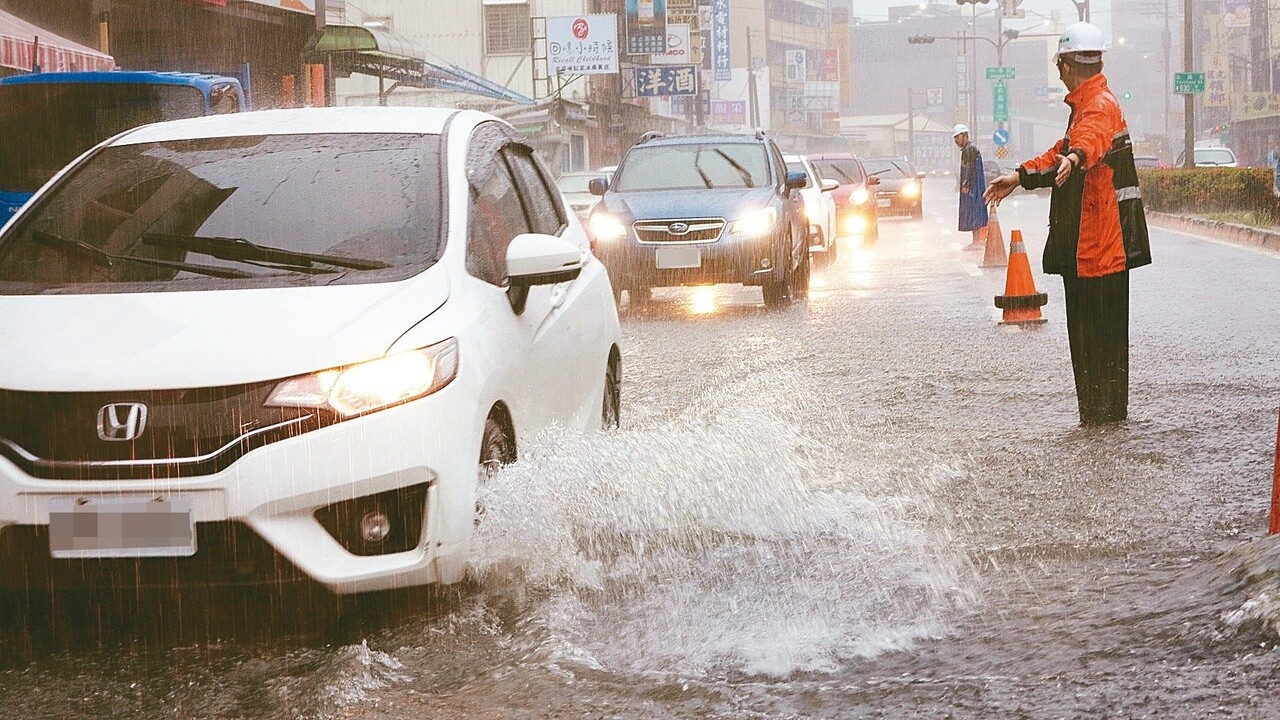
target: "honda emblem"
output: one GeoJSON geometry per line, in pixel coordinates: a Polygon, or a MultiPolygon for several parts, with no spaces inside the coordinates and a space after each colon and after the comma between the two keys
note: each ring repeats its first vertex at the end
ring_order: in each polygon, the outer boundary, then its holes
{"type": "Polygon", "coordinates": [[[97,429],[98,437],[104,441],[131,441],[137,439],[145,429],[147,417],[147,406],[141,403],[114,403],[103,406],[99,411],[97,418],[97,429]]]}

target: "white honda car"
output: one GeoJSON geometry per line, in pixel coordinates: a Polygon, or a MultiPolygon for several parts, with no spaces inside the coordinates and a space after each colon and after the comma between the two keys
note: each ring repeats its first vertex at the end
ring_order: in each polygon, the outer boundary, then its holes
{"type": "Polygon", "coordinates": [[[52,179],[0,234],[0,536],[0,586],[231,584],[315,582],[340,595],[462,579],[478,514],[477,487],[494,465],[514,460],[520,441],[550,425],[591,430],[619,423],[619,329],[609,279],[546,170],[510,125],[480,112],[417,108],[347,108],[269,111],[202,118],[138,127],[95,148],[52,179]]]}
{"type": "Polygon", "coordinates": [[[810,250],[815,262],[821,267],[828,266],[836,255],[837,234],[836,229],[836,203],[832,194],[840,185],[835,180],[825,179],[807,157],[798,155],[787,155],[783,157],[789,172],[804,172],[806,176],[806,184],[799,191],[803,201],[805,215],[808,221],[810,250]]]}

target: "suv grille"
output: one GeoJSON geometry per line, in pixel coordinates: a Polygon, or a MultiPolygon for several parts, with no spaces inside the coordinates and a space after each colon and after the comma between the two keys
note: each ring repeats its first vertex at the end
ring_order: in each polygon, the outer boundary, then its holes
{"type": "Polygon", "coordinates": [[[638,221],[633,224],[638,240],[643,243],[680,243],[713,242],[719,238],[726,223],[722,218],[702,218],[698,219],[654,220],[638,221]]]}

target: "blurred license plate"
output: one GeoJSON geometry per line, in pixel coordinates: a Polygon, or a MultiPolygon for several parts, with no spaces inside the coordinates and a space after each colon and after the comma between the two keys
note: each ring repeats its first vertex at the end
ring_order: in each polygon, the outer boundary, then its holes
{"type": "Polygon", "coordinates": [[[658,269],[696,268],[701,266],[700,248],[694,246],[679,246],[677,247],[661,247],[656,249],[656,265],[658,269]]]}
{"type": "Polygon", "coordinates": [[[50,526],[49,531],[51,557],[58,558],[162,557],[184,557],[194,555],[196,551],[193,500],[180,498],[161,500],[141,498],[79,499],[55,498],[49,501],[50,526]]]}
{"type": "Polygon", "coordinates": [[[889,207],[891,204],[891,200],[887,198],[877,199],[877,207],[889,207]]]}

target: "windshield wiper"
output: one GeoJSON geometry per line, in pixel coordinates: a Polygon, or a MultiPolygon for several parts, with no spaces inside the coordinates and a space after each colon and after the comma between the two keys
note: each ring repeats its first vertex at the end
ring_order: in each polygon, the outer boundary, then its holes
{"type": "Polygon", "coordinates": [[[695,153],[694,166],[703,181],[706,188],[710,189],[713,187],[713,183],[705,171],[700,166],[701,147],[699,147],[695,153]]]}
{"type": "Polygon", "coordinates": [[[65,238],[42,231],[37,230],[32,232],[32,239],[36,243],[62,251],[70,255],[85,259],[97,266],[111,269],[117,261],[123,261],[190,272],[223,279],[241,279],[258,277],[258,275],[230,268],[226,268],[168,260],[112,254],[84,242],[65,238]]]}
{"type": "Polygon", "coordinates": [[[385,269],[393,266],[380,261],[324,254],[317,254],[259,245],[242,238],[218,237],[155,233],[147,233],[142,236],[142,243],[155,246],[179,248],[225,260],[235,261],[271,263],[288,268],[312,268],[314,262],[332,266],[358,270],[372,270],[385,269]]]}
{"type": "Polygon", "coordinates": [[[747,188],[754,188],[755,184],[749,171],[738,162],[719,149],[712,150],[719,155],[735,169],[741,176],[747,188]]]}

